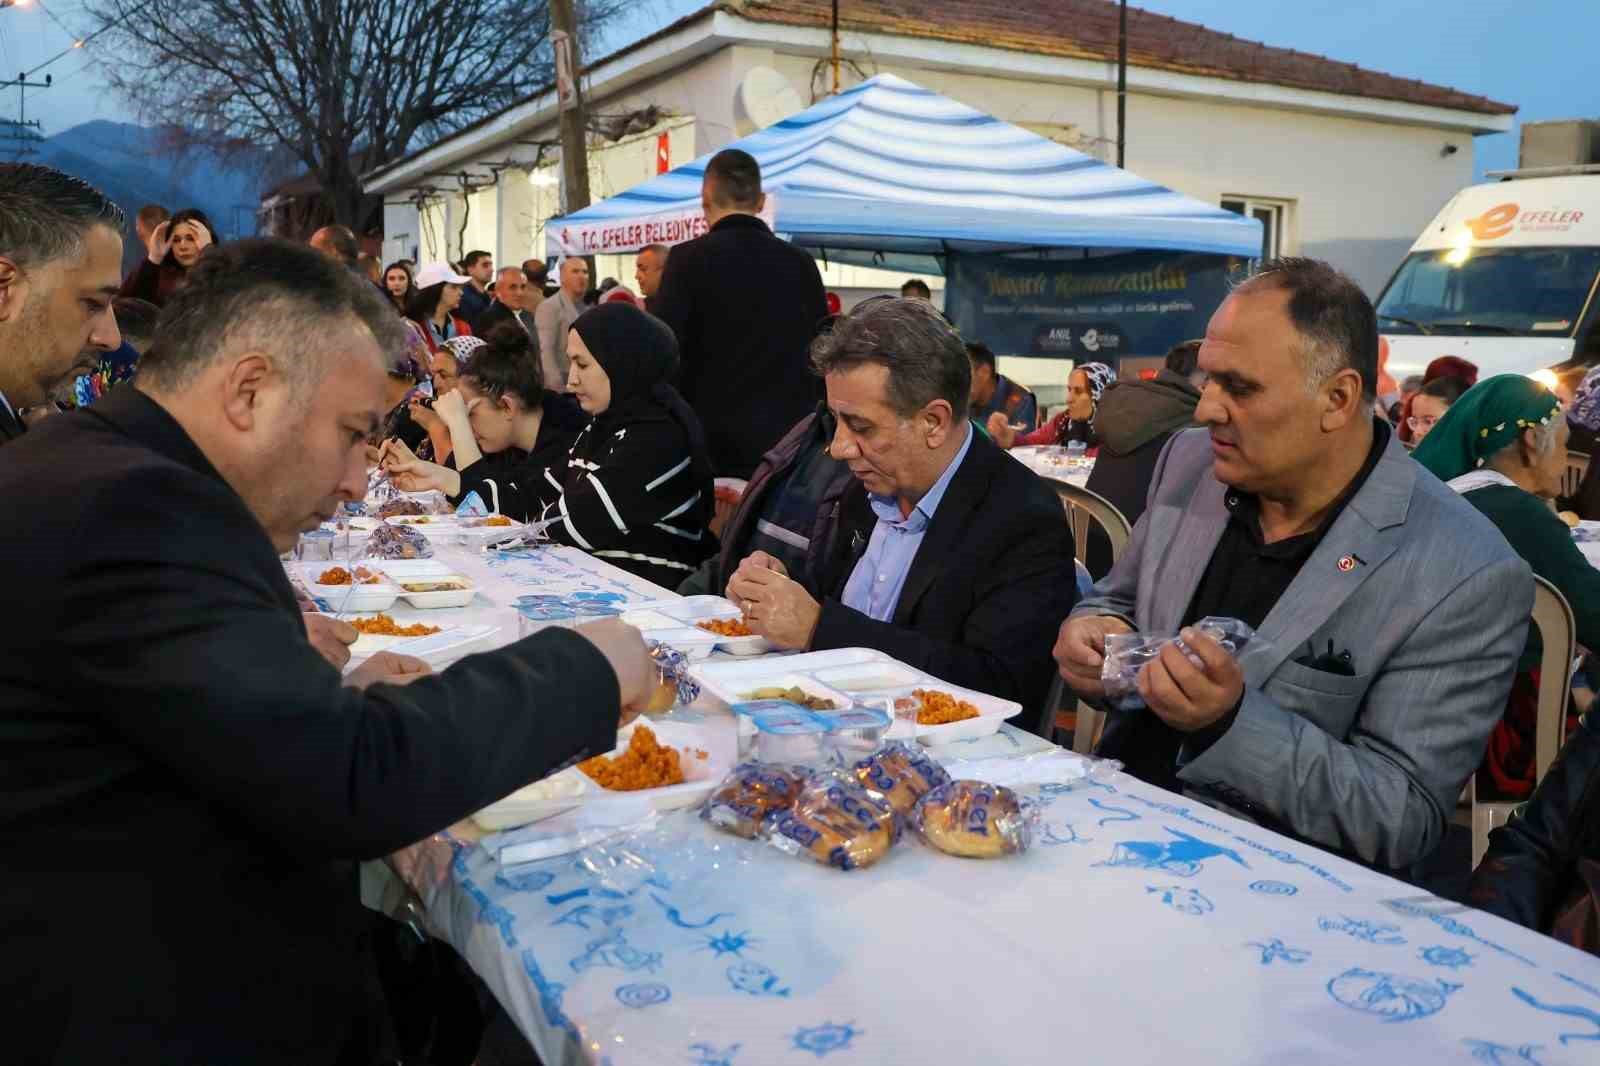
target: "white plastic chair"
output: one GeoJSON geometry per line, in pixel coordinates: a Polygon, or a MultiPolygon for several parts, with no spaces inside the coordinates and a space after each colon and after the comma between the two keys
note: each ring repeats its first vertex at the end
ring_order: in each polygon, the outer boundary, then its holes
{"type": "MultiPolygon", "coordinates": [[[[1572,666],[1576,648],[1574,614],[1562,593],[1543,578],[1535,577],[1535,598],[1531,622],[1540,635],[1543,647],[1541,659],[1535,739],[1535,768],[1536,782],[1542,779],[1555,759],[1564,740],[1566,713],[1570,695],[1572,666]]],[[[1490,831],[1507,822],[1517,803],[1477,801],[1475,774],[1468,786],[1472,840],[1472,867],[1477,868],[1487,850],[1490,831]]]]}
{"type": "MultiPolygon", "coordinates": [[[[1120,558],[1131,538],[1131,525],[1118,509],[1102,496],[1087,489],[1053,478],[1048,478],[1062,503],[1066,519],[1073,533],[1077,562],[1085,563],[1091,523],[1098,524],[1105,532],[1110,543],[1113,564],[1120,558]]],[[[1105,715],[1079,700],[1074,720],[1072,751],[1089,755],[1098,739],[1105,715]]],[[[1053,738],[1058,727],[1064,727],[1073,697],[1058,675],[1053,682],[1041,718],[1042,735],[1053,738]]]]}

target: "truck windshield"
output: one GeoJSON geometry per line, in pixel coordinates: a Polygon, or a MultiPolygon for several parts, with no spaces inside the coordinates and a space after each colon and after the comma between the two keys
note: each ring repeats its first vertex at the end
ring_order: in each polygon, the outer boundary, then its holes
{"type": "Polygon", "coordinates": [[[1385,333],[1455,335],[1512,335],[1556,338],[1573,336],[1600,267],[1600,249],[1587,247],[1475,249],[1465,256],[1459,249],[1413,253],[1405,260],[1378,302],[1379,330],[1385,333]]]}

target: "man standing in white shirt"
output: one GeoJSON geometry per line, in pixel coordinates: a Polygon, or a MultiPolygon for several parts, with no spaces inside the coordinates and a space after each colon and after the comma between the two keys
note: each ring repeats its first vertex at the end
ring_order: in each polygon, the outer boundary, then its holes
{"type": "Polygon", "coordinates": [[[124,217],[117,206],[89,184],[51,168],[29,164],[0,163],[0,445],[25,432],[18,411],[70,394],[73,380],[97,368],[101,354],[115,349],[122,343],[111,305],[119,290],[124,217]]]}
{"type": "Polygon", "coordinates": [[[579,316],[591,306],[585,299],[589,285],[590,273],[587,262],[579,257],[570,257],[562,261],[560,268],[560,289],[540,305],[534,316],[546,388],[559,392],[564,390],[568,372],[567,340],[570,329],[579,316]]]}

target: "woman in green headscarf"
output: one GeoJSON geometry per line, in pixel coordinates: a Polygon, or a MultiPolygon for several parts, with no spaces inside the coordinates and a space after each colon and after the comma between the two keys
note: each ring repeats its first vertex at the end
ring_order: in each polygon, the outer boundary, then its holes
{"type": "MultiPolygon", "coordinates": [[[[1570,529],[1547,504],[1561,492],[1570,430],[1557,398],[1541,384],[1520,375],[1501,375],[1482,381],[1466,392],[1444,415],[1413,453],[1413,457],[1489,518],[1537,575],[1556,585],[1574,610],[1579,644],[1600,649],[1600,571],[1590,564],[1574,543],[1570,529]]],[[[1532,791],[1537,682],[1533,671],[1541,644],[1532,630],[1506,715],[1491,737],[1480,785],[1498,795],[1521,799],[1532,791]]]]}

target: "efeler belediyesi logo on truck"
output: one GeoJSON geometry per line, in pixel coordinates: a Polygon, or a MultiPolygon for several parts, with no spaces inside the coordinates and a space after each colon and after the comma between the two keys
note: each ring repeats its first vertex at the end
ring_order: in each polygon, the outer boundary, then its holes
{"type": "Polygon", "coordinates": [[[1511,234],[1514,230],[1524,232],[1564,232],[1583,221],[1583,211],[1555,209],[1523,211],[1517,203],[1503,203],[1486,210],[1482,215],[1464,221],[1474,239],[1480,241],[1490,241],[1511,234]]]}

